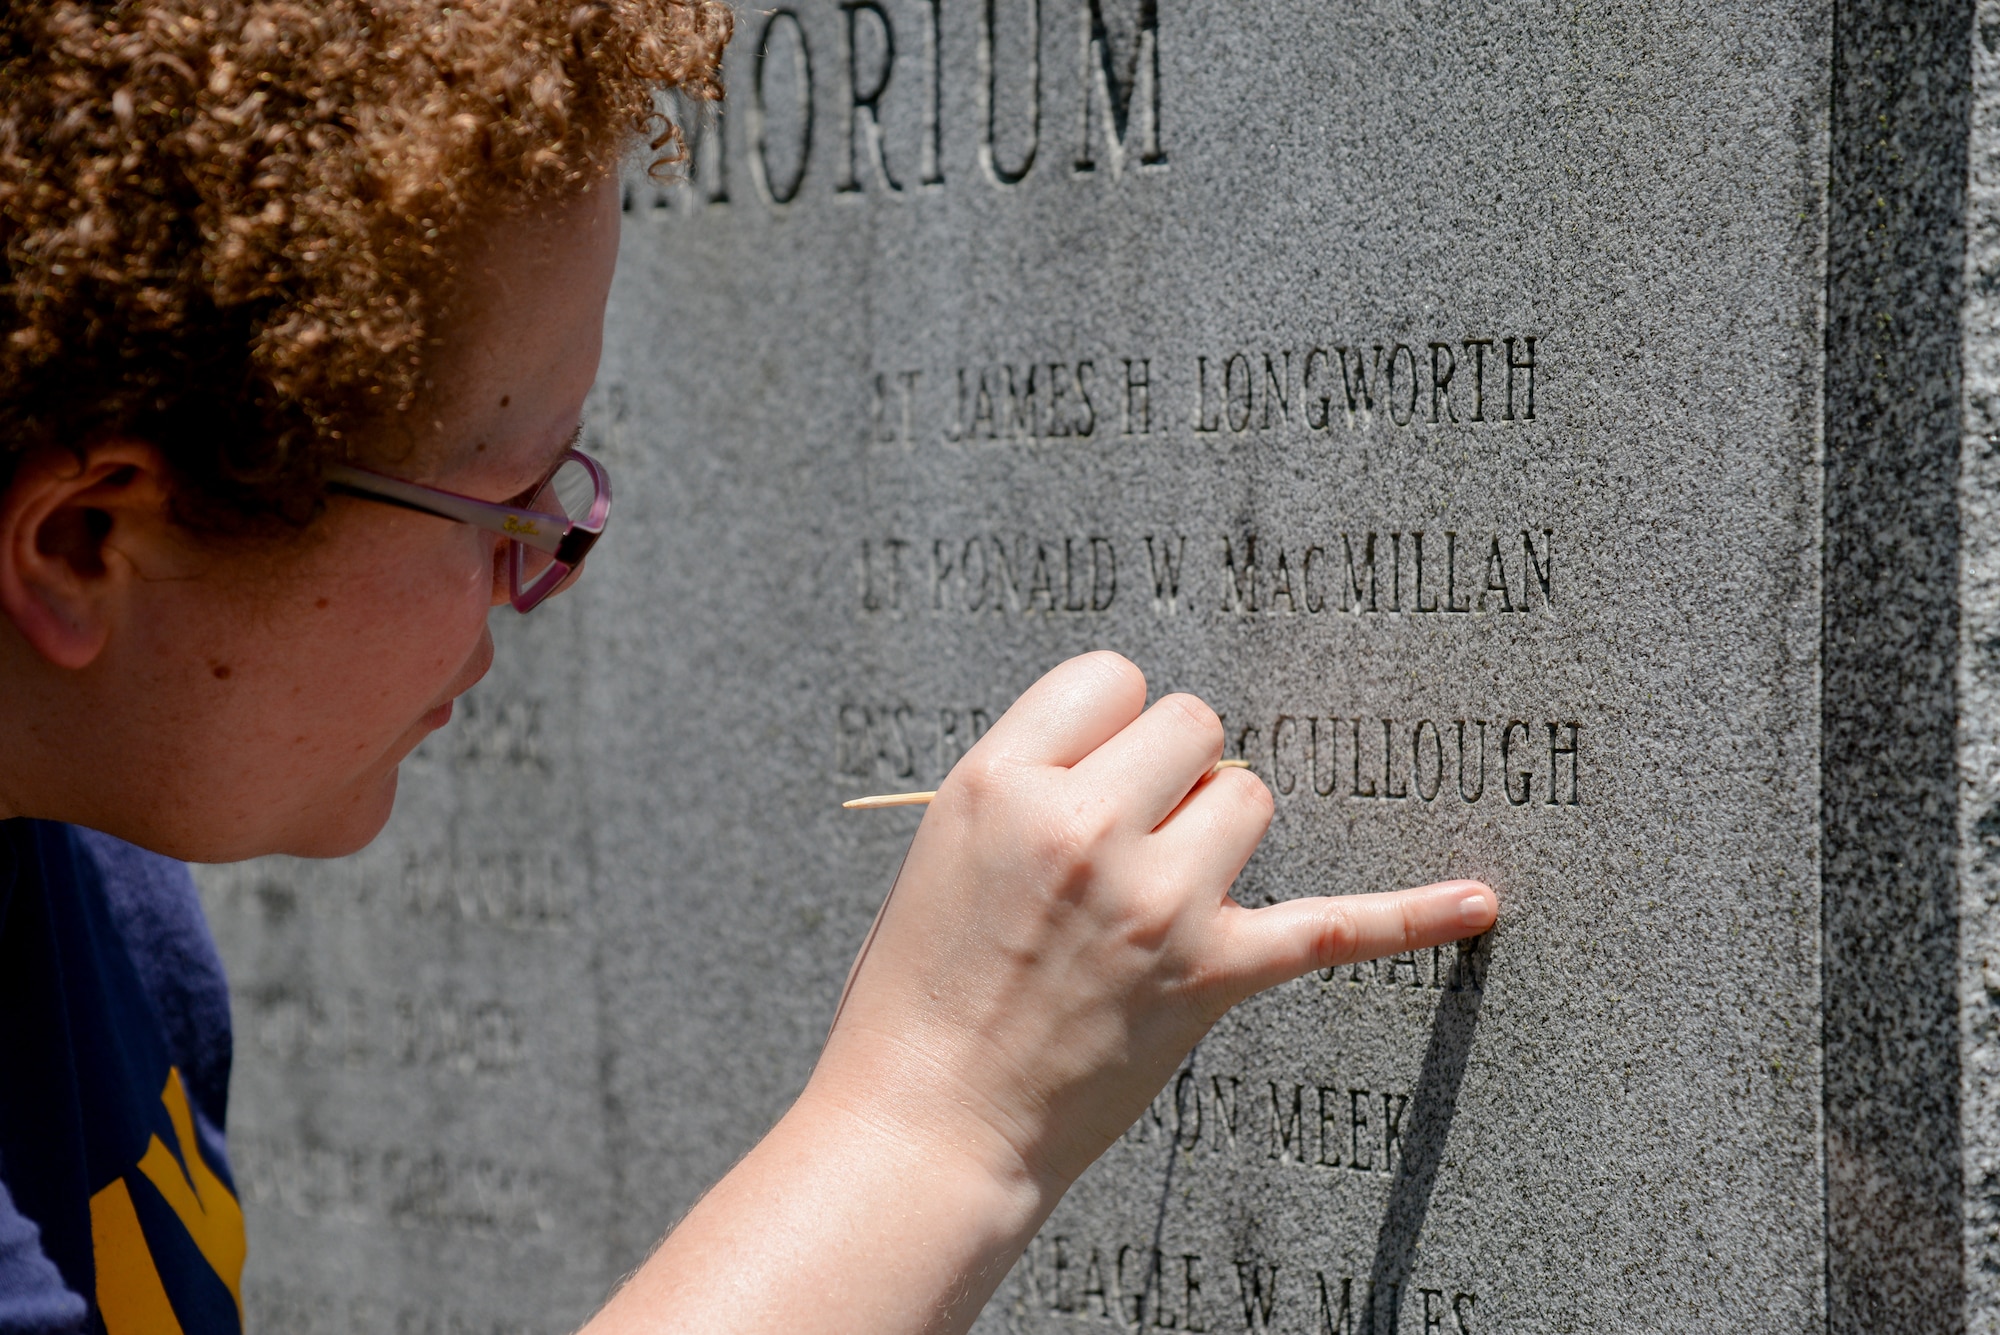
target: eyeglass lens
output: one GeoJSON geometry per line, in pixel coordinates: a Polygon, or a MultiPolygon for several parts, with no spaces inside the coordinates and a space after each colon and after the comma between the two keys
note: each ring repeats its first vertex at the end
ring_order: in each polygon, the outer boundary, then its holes
{"type": "MultiPolygon", "coordinates": [[[[527,508],[544,513],[561,515],[573,521],[587,518],[596,495],[596,484],[588,468],[574,459],[564,462],[533,497],[527,508]]],[[[521,544],[521,581],[524,588],[531,585],[548,571],[553,559],[549,554],[521,544]]]]}

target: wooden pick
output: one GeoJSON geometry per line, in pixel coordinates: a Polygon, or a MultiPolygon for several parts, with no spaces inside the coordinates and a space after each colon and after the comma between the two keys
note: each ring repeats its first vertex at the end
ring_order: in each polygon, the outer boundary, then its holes
{"type": "MultiPolygon", "coordinates": [[[[936,790],[887,794],[860,797],[843,802],[841,807],[848,810],[872,810],[896,807],[929,805],[936,796],[936,790]]],[[[1249,768],[1249,762],[1241,759],[1225,759],[1217,762],[1210,771],[1211,775],[1225,769],[1238,768],[1249,768]]]]}

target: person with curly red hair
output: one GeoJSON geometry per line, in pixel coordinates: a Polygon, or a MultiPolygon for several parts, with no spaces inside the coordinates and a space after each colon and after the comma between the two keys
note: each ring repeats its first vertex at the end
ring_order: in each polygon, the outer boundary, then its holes
{"type": "MultiPolygon", "coordinates": [[[[488,611],[504,602],[524,612],[573,583],[611,514],[611,478],[576,446],[618,245],[618,165],[635,149],[668,166],[680,147],[655,98],[714,99],[731,16],[716,0],[101,0],[0,8],[0,995],[0,1332],[222,1332],[239,1330],[245,1239],[222,1139],[230,1044],[222,975],[183,864],[280,852],[332,858],[365,846],[389,817],[400,763],[491,663],[488,611]]],[[[1493,892],[1473,882],[1245,909],[1228,892],[1271,817],[1270,794],[1247,770],[1214,770],[1223,737],[1214,712],[1186,695],[1146,705],[1144,677],[1115,653],[1063,663],[1027,692],[949,774],[921,826],[808,1087],[768,1136],[693,1208],[587,1329],[914,1332],[965,1329],[1069,1183],[1135,1118],[1207,1028],[1242,997],[1312,969],[1474,936],[1495,921],[1493,892]]]]}

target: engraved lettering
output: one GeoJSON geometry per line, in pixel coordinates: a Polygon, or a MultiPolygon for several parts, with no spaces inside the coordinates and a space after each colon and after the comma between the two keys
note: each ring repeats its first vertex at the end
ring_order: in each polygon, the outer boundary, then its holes
{"type": "Polygon", "coordinates": [[[1285,1113],[1277,1082],[1267,1082],[1272,1118],[1272,1137],[1269,1158],[1281,1162],[1305,1162],[1305,1136],[1303,1103],[1305,1086],[1294,1083],[1291,1087],[1289,1118],[1285,1113]]]}
{"type": "Polygon", "coordinates": [[[1108,1320],[1111,1315],[1104,1270],[1098,1249],[1093,1247],[1090,1251],[1084,1274],[1078,1310],[1088,1315],[1090,1308],[1090,1299],[1096,1298],[1097,1315],[1108,1320]]]}
{"type": "Polygon", "coordinates": [[[880,122],[880,103],[889,86],[896,62],[894,30],[888,15],[877,0],[844,0],[847,80],[849,99],[847,122],[848,143],[842,178],[835,188],[837,193],[856,193],[863,189],[859,173],[865,170],[876,176],[890,194],[903,192],[887,161],[880,122]],[[864,79],[862,71],[861,17],[867,14],[880,53],[871,77],[864,79]],[[865,155],[867,168],[856,169],[856,154],[865,155]]]}
{"type": "Polygon", "coordinates": [[[1224,370],[1224,404],[1230,431],[1239,434],[1248,429],[1253,410],[1254,396],[1254,382],[1249,360],[1245,354],[1238,352],[1228,357],[1224,370]]]}
{"type": "Polygon", "coordinates": [[[1366,802],[1419,800],[1419,810],[1437,806],[1451,782],[1464,806],[1497,803],[1540,810],[1582,806],[1583,723],[1575,719],[1406,718],[1390,714],[1355,715],[1307,714],[1286,710],[1262,720],[1233,723],[1227,733],[1229,755],[1244,760],[1263,777],[1281,804],[1337,797],[1366,802]],[[1501,783],[1489,798],[1489,734],[1498,731],[1501,783]],[[1547,731],[1548,787],[1538,788],[1535,778],[1543,732],[1547,731]],[[1343,744],[1350,750],[1345,760],[1338,756],[1343,744]]]}
{"type": "Polygon", "coordinates": [[[1371,1171],[1375,1166],[1375,1138],[1371,1121],[1372,1102],[1369,1090],[1349,1089],[1350,1152],[1349,1165],[1357,1171],[1371,1171]],[[1363,1132],[1368,1133],[1367,1162],[1363,1160],[1363,1132]]]}
{"type": "Polygon", "coordinates": [[[1269,1330],[1277,1295],[1278,1264],[1266,1265],[1254,1258],[1234,1262],[1245,1323],[1252,1332],[1263,1332],[1269,1330]]]}
{"type": "Polygon", "coordinates": [[[1082,13],[1081,127],[1074,171],[1079,174],[1094,172],[1097,164],[1092,152],[1093,104],[1101,105],[1106,157],[1114,177],[1122,171],[1133,148],[1137,147],[1139,166],[1164,166],[1167,157],[1160,144],[1160,115],[1157,0],[1138,0],[1136,22],[1122,54],[1105,18],[1103,0],[1083,0],[1082,13]],[[1133,126],[1135,106],[1138,124],[1133,126]]]}
{"type": "Polygon", "coordinates": [[[1411,534],[1414,548],[1414,565],[1415,583],[1413,611],[1418,614],[1435,613],[1439,611],[1439,605],[1435,600],[1428,606],[1424,606],[1424,555],[1423,540],[1425,536],[1424,531],[1416,531],[1411,534]]]}
{"type": "Polygon", "coordinates": [[[1292,377],[1292,352],[1288,349],[1282,352],[1282,375],[1274,366],[1269,352],[1263,353],[1263,411],[1259,429],[1268,430],[1272,426],[1271,413],[1273,401],[1278,404],[1282,424],[1289,425],[1291,417],[1292,377]]]}
{"type": "Polygon", "coordinates": [[[1505,350],[1507,378],[1505,421],[1516,421],[1515,404],[1516,372],[1524,372],[1524,392],[1520,420],[1535,420],[1535,400],[1536,336],[1527,336],[1521,340],[1525,346],[1525,357],[1516,360],[1514,336],[1502,339],[1505,350]]]}
{"type": "Polygon", "coordinates": [[[1186,542],[1185,536],[1162,535],[1155,550],[1155,535],[1149,534],[1145,538],[1153,582],[1155,607],[1171,612],[1179,609],[1180,573],[1186,542]]]}
{"type": "Polygon", "coordinates": [[[1328,783],[1323,788],[1318,782],[1320,771],[1320,717],[1312,716],[1308,718],[1309,738],[1309,771],[1311,785],[1314,793],[1321,797],[1331,797],[1336,790],[1339,773],[1336,751],[1337,719],[1328,719],[1325,771],[1328,776],[1328,783]]]}
{"type": "Polygon", "coordinates": [[[1228,580],[1225,592],[1230,601],[1227,605],[1231,610],[1253,612],[1258,611],[1258,574],[1256,566],[1256,535],[1249,535],[1244,538],[1242,563],[1240,573],[1235,556],[1235,550],[1227,536],[1223,537],[1223,561],[1228,580]]]}
{"type": "Polygon", "coordinates": [[[1365,567],[1367,574],[1366,610],[1372,613],[1377,610],[1377,593],[1375,548],[1376,534],[1372,532],[1365,535],[1361,565],[1357,567],[1352,534],[1342,534],[1342,540],[1345,557],[1349,600],[1342,609],[1359,613],[1363,608],[1360,569],[1365,567]]]}
{"type": "Polygon", "coordinates": [[[1175,1117],[1175,1143],[1178,1148],[1192,1149],[1199,1143],[1203,1126],[1202,1103],[1199,1084],[1195,1072],[1184,1068],[1173,1083],[1173,1106],[1175,1117]]]}
{"type": "Polygon", "coordinates": [[[1447,563],[1447,579],[1444,610],[1447,614],[1456,613],[1471,613],[1472,605],[1468,602],[1461,605],[1457,600],[1455,590],[1457,533],[1453,531],[1446,531],[1447,563]]]}
{"type": "Polygon", "coordinates": [[[753,173],[766,200],[773,205],[786,205],[796,197],[809,168],[813,131],[813,82],[811,56],[804,28],[794,10],[778,8],[767,16],[756,46],[752,79],[753,173]],[[769,88],[769,75],[784,61],[773,62],[774,48],[790,47],[791,76],[785,80],[791,94],[785,105],[774,109],[769,88]],[[771,122],[775,111],[779,113],[781,130],[796,143],[795,160],[788,170],[774,172],[771,159],[771,122]]]}
{"type": "Polygon", "coordinates": [[[1440,412],[1441,404],[1447,420],[1455,424],[1458,420],[1455,408],[1451,406],[1449,389],[1456,367],[1450,343],[1432,341],[1429,345],[1431,373],[1430,423],[1437,424],[1441,421],[1440,412]]]}
{"type": "Polygon", "coordinates": [[[1212,421],[1208,413],[1208,360],[1205,355],[1197,356],[1197,384],[1196,407],[1192,430],[1198,434],[1214,434],[1220,430],[1220,407],[1212,421]]]}
{"type": "Polygon", "coordinates": [[[1318,1166],[1341,1167],[1343,1162],[1340,1153],[1341,1133],[1339,1113],[1339,1091],[1321,1084],[1316,1086],[1318,1101],[1318,1137],[1319,1149],[1315,1161],[1318,1166]]]}
{"type": "Polygon", "coordinates": [[[1330,1300],[1326,1277],[1323,1273],[1315,1273],[1318,1296],[1318,1335],[1357,1335],[1353,1309],[1353,1277],[1342,1277],[1339,1282],[1339,1302],[1337,1313],[1330,1300]]]}
{"type": "Polygon", "coordinates": [[[943,0],[925,0],[928,20],[925,30],[925,55],[929,96],[925,114],[925,133],[920,164],[920,182],[927,186],[943,185],[944,181],[943,166],[942,75],[941,9],[943,0]]]}
{"type": "Polygon", "coordinates": [[[1491,338],[1479,339],[1464,339],[1461,345],[1474,356],[1474,383],[1473,408],[1469,420],[1476,422],[1486,421],[1484,410],[1484,363],[1486,352],[1494,345],[1491,338]]]}
{"type": "Polygon", "coordinates": [[[1503,730],[1500,746],[1500,761],[1503,771],[1503,784],[1507,801],[1514,806],[1526,805],[1531,799],[1533,772],[1525,769],[1516,771],[1511,768],[1512,737],[1517,729],[1521,732],[1524,744],[1528,739],[1529,725],[1519,720],[1510,720],[1503,730]],[[1520,796],[1515,795],[1514,782],[1517,778],[1520,782],[1520,796]]]}
{"type": "Polygon", "coordinates": [[[1410,796],[1407,786],[1398,791],[1394,785],[1393,772],[1393,759],[1398,749],[1393,742],[1394,719],[1384,717],[1381,721],[1383,726],[1383,788],[1382,795],[1384,799],[1402,800],[1410,796]]]}
{"type": "Polygon", "coordinates": [[[1273,611],[1280,599],[1284,600],[1288,612],[1295,615],[1299,610],[1298,600],[1293,589],[1292,571],[1285,548],[1280,545],[1274,572],[1270,601],[1270,605],[1273,611]]]}
{"type": "Polygon", "coordinates": [[[861,607],[866,612],[897,611],[902,607],[904,565],[903,555],[910,545],[907,540],[891,538],[878,541],[863,538],[860,569],[862,590],[861,607]]]}
{"type": "MultiPolygon", "coordinates": [[[[1553,534],[1551,530],[1544,529],[1544,549],[1549,554],[1546,565],[1539,560],[1529,532],[1523,531],[1522,536],[1525,560],[1528,570],[1541,589],[1544,607],[1552,607],[1553,534]]],[[[1526,610],[1529,603],[1529,595],[1524,574],[1522,609],[1526,610]]]]}
{"type": "MultiPolygon", "coordinates": [[[[1354,349],[1353,364],[1350,370],[1347,346],[1340,346],[1334,349],[1340,360],[1348,426],[1354,426],[1357,414],[1373,415],[1373,394],[1363,353],[1359,347],[1354,349]]],[[[1376,344],[1374,351],[1378,367],[1382,347],[1376,344]]]]}
{"type": "Polygon", "coordinates": [[[1385,379],[1378,366],[1378,380],[1383,380],[1385,397],[1390,418],[1395,425],[1407,426],[1416,418],[1418,390],[1416,361],[1413,350],[1399,341],[1392,347],[1385,379]],[[1399,407],[1396,388],[1399,358],[1407,362],[1408,368],[1404,375],[1404,381],[1407,386],[1407,399],[1399,407]]]}
{"type": "Polygon", "coordinates": [[[1280,769],[1280,758],[1283,753],[1285,730],[1289,727],[1295,736],[1297,731],[1297,720],[1289,715],[1280,715],[1275,721],[1272,728],[1272,774],[1275,787],[1282,793],[1289,795],[1296,785],[1296,774],[1282,773],[1280,769]]]}
{"type": "Polygon", "coordinates": [[[1304,421],[1310,430],[1319,431],[1329,430],[1331,423],[1332,391],[1325,388],[1315,395],[1315,367],[1319,368],[1319,376],[1326,375],[1324,368],[1329,356],[1324,348],[1315,346],[1305,356],[1301,380],[1304,421]],[[1316,415],[1313,410],[1316,404],[1318,411],[1316,415]]]}
{"type": "Polygon", "coordinates": [[[1577,786],[1579,725],[1574,722],[1562,723],[1551,722],[1547,724],[1549,740],[1550,771],[1548,805],[1580,805],[1577,786]],[[1562,799],[1559,778],[1559,764],[1565,756],[1568,762],[1569,797],[1562,799]],[[1559,729],[1565,730],[1566,734],[1559,742],[1559,729]]]}
{"type": "Polygon", "coordinates": [[[1435,723],[1428,718],[1417,723],[1412,736],[1412,777],[1417,794],[1426,803],[1434,801],[1441,790],[1445,771],[1442,739],[1435,723]],[[1424,776],[1424,743],[1425,729],[1429,730],[1432,749],[1432,771],[1430,782],[1426,784],[1424,776]]]}
{"type": "Polygon", "coordinates": [[[1150,358],[1123,358],[1125,373],[1125,390],[1122,421],[1122,434],[1126,436],[1151,434],[1150,394],[1151,388],[1150,358]],[[1135,431],[1134,420],[1138,423],[1135,431]]]}
{"type": "Polygon", "coordinates": [[[1026,14],[1023,65],[1027,76],[1015,86],[1026,86],[1025,139],[1016,167],[1002,165],[995,146],[1000,117],[998,0],[984,0],[984,22],[980,34],[979,58],[984,96],[983,130],[978,152],[980,164],[994,183],[1005,187],[1019,184],[1032,168],[1039,149],[1041,103],[1040,52],[1040,0],[1018,0],[1026,14]]]}
{"type": "MultiPolygon", "coordinates": [[[[1394,1163],[1401,1157],[1402,1137],[1402,1119],[1408,1106],[1408,1099],[1406,1095],[1383,1092],[1381,1096],[1383,1108],[1382,1116],[1383,1134],[1382,1172],[1392,1172],[1394,1163]]],[[[1416,986],[1414,961],[1411,962],[1412,984],[1416,986]]]]}
{"type": "Polygon", "coordinates": [[[1349,720],[1352,733],[1352,785],[1349,793],[1356,798],[1374,798],[1378,796],[1374,779],[1371,777],[1367,789],[1363,790],[1360,785],[1362,762],[1361,719],[1355,718],[1349,720]]]}
{"type": "Polygon", "coordinates": [[[1467,763],[1466,731],[1469,721],[1460,718],[1455,724],[1458,743],[1458,789],[1462,800],[1468,804],[1476,804],[1484,794],[1486,759],[1486,720],[1471,720],[1472,724],[1477,727],[1478,745],[1478,758],[1475,775],[1476,782],[1469,792],[1466,785],[1467,763]]]}
{"type": "MultiPolygon", "coordinates": [[[[1487,594],[1497,592],[1500,598],[1500,611],[1511,612],[1516,610],[1511,597],[1504,556],[1497,533],[1492,540],[1490,553],[1487,559],[1485,585],[1478,597],[1478,609],[1485,611],[1487,594]]],[[[1520,610],[1527,610],[1525,599],[1520,610]]]]}

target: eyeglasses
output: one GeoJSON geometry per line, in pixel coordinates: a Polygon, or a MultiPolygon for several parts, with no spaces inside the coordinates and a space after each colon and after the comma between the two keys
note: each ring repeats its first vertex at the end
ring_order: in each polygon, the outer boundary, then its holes
{"type": "Polygon", "coordinates": [[[572,448],[522,506],[493,503],[346,465],[329,465],[324,473],[329,489],[468,524],[509,538],[510,603],[517,612],[526,613],[566,584],[604,531],[611,502],[611,489],[607,473],[597,461],[572,448]]]}

